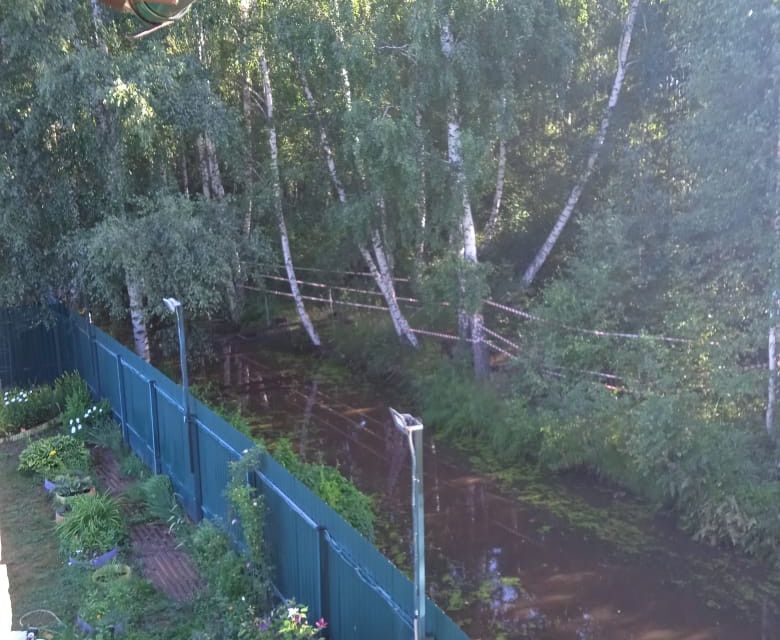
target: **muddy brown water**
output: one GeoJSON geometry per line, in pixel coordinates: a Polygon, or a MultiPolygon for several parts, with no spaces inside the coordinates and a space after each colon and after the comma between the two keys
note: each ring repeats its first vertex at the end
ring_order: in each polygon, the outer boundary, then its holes
{"type": "MultiPolygon", "coordinates": [[[[463,455],[428,432],[424,457],[427,573],[430,596],[475,640],[521,639],[578,640],[779,640],[780,575],[735,554],[694,543],[669,521],[615,490],[588,478],[544,478],[518,470],[503,481],[475,469],[463,455]]],[[[238,401],[261,437],[290,436],[304,459],[335,464],[364,491],[374,495],[380,520],[376,543],[394,562],[408,571],[410,552],[410,465],[404,438],[393,428],[382,392],[308,356],[282,352],[253,338],[237,336],[220,341],[220,362],[201,371],[197,381],[219,383],[225,397],[238,401]]]]}

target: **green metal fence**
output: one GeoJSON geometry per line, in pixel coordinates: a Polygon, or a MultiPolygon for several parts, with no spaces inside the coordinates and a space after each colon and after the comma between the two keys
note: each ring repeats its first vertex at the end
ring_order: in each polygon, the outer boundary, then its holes
{"type": "Polygon", "coordinates": [[[42,318],[41,308],[28,309],[0,310],[0,389],[16,386],[24,386],[51,381],[63,371],[62,352],[62,325],[56,312],[42,318]]]}
{"type": "MultiPolygon", "coordinates": [[[[45,330],[12,330],[16,352],[24,355],[29,380],[45,381],[65,369],[78,369],[96,395],[107,398],[122,429],[123,438],[151,470],[168,475],[188,515],[197,519],[201,514],[230,531],[228,505],[224,493],[229,477],[229,462],[238,460],[254,443],[194,398],[190,402],[195,428],[191,433],[185,424],[181,387],[83,318],[60,309],[56,323],[45,330]]],[[[372,545],[321,500],[269,456],[263,455],[258,469],[246,479],[263,494],[267,508],[267,534],[275,572],[275,586],[281,594],[308,605],[311,619],[325,618],[329,624],[329,637],[336,640],[406,639],[412,638],[413,584],[372,545]]],[[[437,640],[468,640],[466,634],[429,599],[426,618],[427,632],[437,640]]],[[[7,315],[9,325],[15,325],[19,317],[7,315]]]]}

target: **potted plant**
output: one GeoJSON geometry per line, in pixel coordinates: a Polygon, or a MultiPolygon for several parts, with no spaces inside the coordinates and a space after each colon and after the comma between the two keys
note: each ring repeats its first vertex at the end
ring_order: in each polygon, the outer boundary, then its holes
{"type": "Polygon", "coordinates": [[[56,504],[55,509],[55,523],[59,524],[63,522],[65,518],[70,511],[70,506],[67,502],[63,504],[56,504]]]}
{"type": "Polygon", "coordinates": [[[118,501],[106,494],[81,494],[73,497],[70,501],[71,511],[57,527],[62,549],[67,556],[79,562],[89,562],[95,559],[104,557],[113,551],[126,537],[125,523],[118,501]]]}
{"type": "Polygon", "coordinates": [[[53,481],[54,487],[51,493],[55,503],[63,505],[68,504],[76,496],[84,494],[95,495],[96,490],[90,476],[77,473],[56,476],[53,481]]]}

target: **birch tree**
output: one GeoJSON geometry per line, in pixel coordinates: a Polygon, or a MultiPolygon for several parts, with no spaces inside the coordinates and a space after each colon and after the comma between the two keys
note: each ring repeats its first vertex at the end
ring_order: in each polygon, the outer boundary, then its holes
{"type": "Polygon", "coordinates": [[[523,274],[523,283],[527,286],[531,285],[555,246],[562,232],[572,215],[592,175],[608,132],[614,111],[618,103],[627,68],[628,57],[635,21],[641,0],[630,0],[629,6],[618,49],[617,68],[608,102],[598,130],[586,161],[585,168],[577,179],[553,228],[542,246],[523,274]]]}
{"type": "MultiPolygon", "coordinates": [[[[396,334],[414,347],[418,347],[418,341],[403,313],[398,302],[395,290],[395,286],[386,256],[385,248],[378,230],[374,229],[370,232],[370,243],[358,240],[357,247],[373,279],[382,294],[387,306],[396,334]]],[[[318,115],[317,104],[304,70],[299,66],[300,80],[304,95],[319,131],[320,148],[324,156],[331,182],[339,203],[343,206],[347,206],[347,193],[338,172],[334,154],[327,132],[318,115]]]]}
{"type": "MultiPolygon", "coordinates": [[[[777,324],[778,306],[780,302],[780,293],[778,289],[780,285],[780,45],[776,39],[772,48],[772,63],[776,109],[775,126],[776,147],[774,162],[774,194],[770,201],[773,205],[774,215],[772,231],[775,237],[774,250],[772,251],[771,280],[770,286],[772,289],[769,309],[768,366],[768,386],[765,425],[768,436],[774,441],[776,436],[774,415],[776,402],[777,372],[777,324]]],[[[780,27],[776,32],[780,36],[780,27]]]]}
{"type": "MultiPolygon", "coordinates": [[[[471,206],[461,150],[460,124],[456,99],[454,95],[450,95],[447,110],[447,156],[461,203],[462,213],[458,237],[462,245],[460,253],[465,268],[469,270],[477,268],[478,264],[476,230],[471,206]]],[[[484,321],[479,308],[470,311],[462,306],[459,310],[459,324],[462,335],[467,334],[471,342],[474,368],[477,377],[483,377],[488,374],[489,366],[483,341],[484,329],[484,321]]],[[[454,53],[455,44],[450,24],[450,16],[445,13],[441,18],[440,32],[441,52],[447,64],[451,66],[454,53]]],[[[468,280],[461,274],[461,295],[465,298],[468,280]]]]}
{"type": "Polygon", "coordinates": [[[273,207],[278,227],[285,270],[297,312],[306,331],[313,345],[319,347],[321,343],[318,335],[303,303],[294,268],[287,227],[284,215],[279,166],[279,155],[275,122],[274,117],[274,103],[268,61],[262,45],[258,50],[262,79],[271,170],[271,182],[273,194],[273,207]]]}

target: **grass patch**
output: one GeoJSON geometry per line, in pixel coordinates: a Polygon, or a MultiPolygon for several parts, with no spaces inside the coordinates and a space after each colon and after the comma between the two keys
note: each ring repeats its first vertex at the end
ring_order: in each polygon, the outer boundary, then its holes
{"type": "Polygon", "coordinates": [[[52,509],[42,492],[40,480],[19,474],[16,470],[16,460],[25,443],[8,443],[0,447],[0,520],[3,563],[7,563],[15,625],[19,623],[19,617],[26,612],[38,609],[48,609],[64,620],[73,620],[79,603],[80,591],[76,586],[81,582],[77,572],[64,571],[59,551],[52,509]]]}

